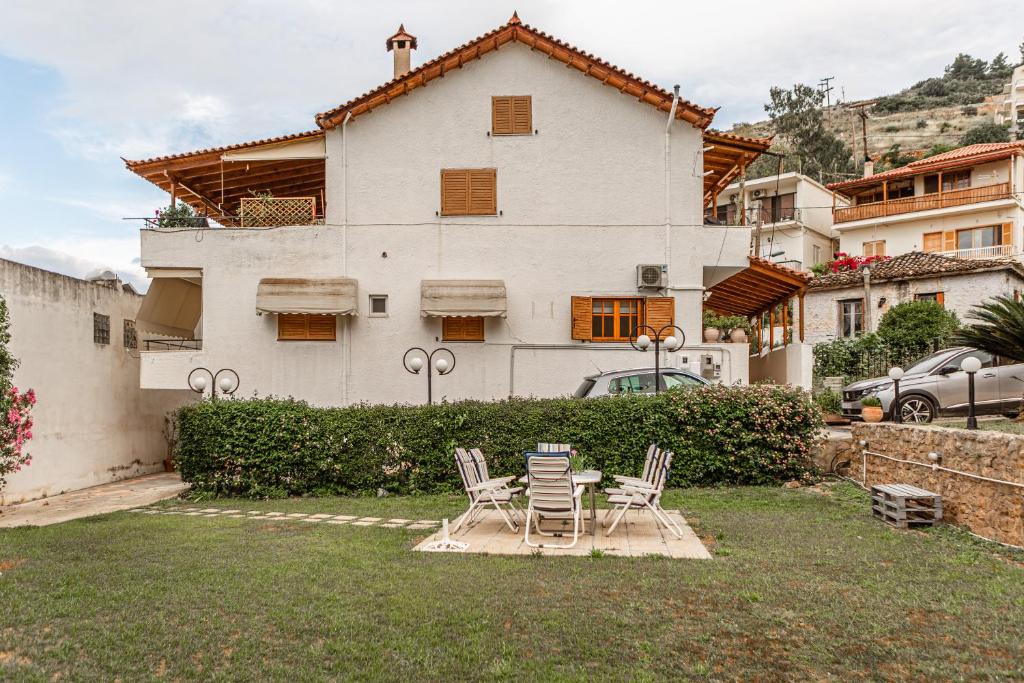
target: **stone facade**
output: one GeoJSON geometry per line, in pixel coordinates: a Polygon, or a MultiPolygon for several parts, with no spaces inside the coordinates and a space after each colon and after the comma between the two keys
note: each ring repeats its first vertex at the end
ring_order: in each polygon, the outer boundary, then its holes
{"type": "Polygon", "coordinates": [[[943,499],[944,521],[963,526],[983,537],[1015,546],[1024,546],[1024,436],[987,431],[973,431],[927,426],[858,423],[853,426],[853,442],[849,457],[851,464],[847,472],[841,472],[869,487],[876,484],[897,483],[910,484],[940,494],[943,499]],[[968,475],[1013,482],[1020,486],[981,480],[968,475]],[[933,452],[941,455],[935,464],[927,456],[933,452]],[[861,440],[866,441],[866,456],[860,444],[861,440]]]}

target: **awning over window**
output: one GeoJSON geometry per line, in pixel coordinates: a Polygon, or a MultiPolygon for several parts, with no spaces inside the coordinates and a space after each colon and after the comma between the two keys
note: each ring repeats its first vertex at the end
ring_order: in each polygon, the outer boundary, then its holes
{"type": "Polygon", "coordinates": [[[202,312],[202,286],[196,282],[179,277],[154,277],[136,318],[137,328],[152,333],[192,340],[202,312]]]}
{"type": "Polygon", "coordinates": [[[299,278],[263,278],[258,284],[256,309],[260,313],[342,315],[356,314],[357,306],[357,280],[349,278],[305,279],[299,278]]]}
{"type": "Polygon", "coordinates": [[[491,317],[505,317],[507,312],[507,301],[505,283],[501,280],[423,280],[421,286],[421,315],[443,317],[468,317],[472,316],[491,317]]]}

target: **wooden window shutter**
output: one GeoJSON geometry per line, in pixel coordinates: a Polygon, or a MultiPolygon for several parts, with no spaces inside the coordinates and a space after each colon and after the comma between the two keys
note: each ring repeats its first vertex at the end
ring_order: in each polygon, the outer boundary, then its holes
{"type": "Polygon", "coordinates": [[[1013,225],[1010,221],[1006,223],[1002,224],[1001,239],[1001,245],[1013,245],[1013,225]]]}
{"type": "Polygon", "coordinates": [[[469,206],[470,184],[469,171],[461,170],[446,169],[441,171],[441,215],[465,215],[469,213],[469,206]]]}
{"type": "Polygon", "coordinates": [[[469,213],[473,215],[493,215],[497,213],[496,202],[496,169],[480,169],[469,171],[470,183],[469,213]]]}
{"type": "Polygon", "coordinates": [[[593,311],[592,297],[574,296],[571,299],[571,339],[589,341],[592,339],[593,311]]]}
{"type": "MultiPolygon", "coordinates": [[[[645,303],[645,309],[646,313],[645,318],[646,324],[657,331],[668,325],[674,325],[675,302],[673,297],[647,297],[645,303]]],[[[665,337],[675,334],[675,330],[671,330],[665,332],[665,337]]]]}
{"type": "Polygon", "coordinates": [[[944,307],[944,294],[943,292],[939,292],[937,293],[936,294],[936,301],[939,305],[944,307]]]}
{"type": "Polygon", "coordinates": [[[496,201],[496,169],[445,169],[441,171],[441,214],[446,216],[465,215],[493,215],[497,214],[496,201]]]}
{"type": "Polygon", "coordinates": [[[932,233],[927,233],[923,235],[923,252],[935,252],[942,251],[943,235],[941,232],[934,232],[932,233]]]}
{"type": "Polygon", "coordinates": [[[532,133],[532,98],[528,96],[511,97],[512,119],[512,132],[515,134],[528,134],[532,133]]]}
{"type": "Polygon", "coordinates": [[[442,339],[445,341],[485,341],[484,328],[484,321],[483,317],[444,317],[442,320],[442,339]]]}
{"type": "Polygon", "coordinates": [[[291,314],[280,314],[278,317],[278,340],[301,340],[306,339],[308,331],[307,322],[307,316],[291,314]]]}
{"type": "Polygon", "coordinates": [[[333,315],[309,315],[307,323],[308,327],[308,340],[331,341],[336,340],[336,317],[333,315]]]}
{"type": "Polygon", "coordinates": [[[492,97],[492,134],[499,135],[513,134],[513,97],[492,97]]]}
{"type": "Polygon", "coordinates": [[[942,233],[943,251],[955,251],[957,247],[957,242],[956,231],[946,231],[942,233]]]}

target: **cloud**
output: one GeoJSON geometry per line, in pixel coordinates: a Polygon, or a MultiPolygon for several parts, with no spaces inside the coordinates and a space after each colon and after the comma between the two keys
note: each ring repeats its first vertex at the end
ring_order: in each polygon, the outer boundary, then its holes
{"type": "Polygon", "coordinates": [[[131,283],[139,292],[148,289],[148,281],[144,269],[139,265],[138,252],[138,240],[98,239],[82,239],[68,238],[57,241],[52,247],[35,244],[20,246],[0,245],[0,258],[18,262],[61,274],[84,279],[104,270],[113,270],[123,281],[131,283]]]}
{"type": "Polygon", "coordinates": [[[14,175],[0,168],[0,194],[10,190],[14,185],[14,175]]]}

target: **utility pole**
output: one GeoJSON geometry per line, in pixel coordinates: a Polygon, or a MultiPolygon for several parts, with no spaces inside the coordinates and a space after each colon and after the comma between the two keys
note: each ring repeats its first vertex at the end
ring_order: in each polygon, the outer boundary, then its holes
{"type": "MultiPolygon", "coordinates": [[[[760,206],[756,209],[756,218],[754,234],[754,255],[759,258],[761,258],[761,241],[763,221],[763,213],[760,206]]],[[[769,261],[770,259],[770,253],[769,255],[769,261]]]]}
{"type": "Polygon", "coordinates": [[[868,116],[863,105],[860,109],[859,114],[862,124],[862,141],[864,149],[864,162],[870,161],[870,157],[868,153],[866,126],[868,116]]]}
{"type": "Polygon", "coordinates": [[[834,79],[835,76],[822,78],[819,82],[819,88],[824,94],[826,98],[826,116],[830,121],[830,115],[829,110],[831,106],[830,94],[834,87],[830,85],[830,81],[834,79]]]}

